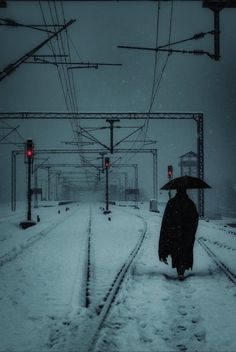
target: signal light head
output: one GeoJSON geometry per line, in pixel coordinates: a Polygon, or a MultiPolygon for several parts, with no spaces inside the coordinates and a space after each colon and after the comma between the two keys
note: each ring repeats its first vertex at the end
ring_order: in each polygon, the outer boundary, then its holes
{"type": "Polygon", "coordinates": [[[32,140],[27,140],[26,147],[26,157],[29,159],[33,159],[33,146],[34,148],[32,140]]]}
{"type": "Polygon", "coordinates": [[[105,157],[105,163],[104,161],[105,168],[108,168],[110,165],[110,159],[107,157],[105,157]]]}
{"type": "Polygon", "coordinates": [[[31,149],[27,150],[27,157],[30,157],[28,158],[32,157],[33,153],[31,149]]]}
{"type": "Polygon", "coordinates": [[[173,175],[173,166],[172,165],[168,165],[168,177],[172,177],[173,175]]]}

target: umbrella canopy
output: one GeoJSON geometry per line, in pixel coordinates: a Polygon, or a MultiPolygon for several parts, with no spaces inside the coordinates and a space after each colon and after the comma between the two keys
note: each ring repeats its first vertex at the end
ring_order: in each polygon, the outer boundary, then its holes
{"type": "Polygon", "coordinates": [[[181,177],[175,178],[171,180],[162,187],[161,186],[161,190],[167,190],[180,188],[193,189],[211,188],[209,185],[199,178],[185,175],[181,177]]]}

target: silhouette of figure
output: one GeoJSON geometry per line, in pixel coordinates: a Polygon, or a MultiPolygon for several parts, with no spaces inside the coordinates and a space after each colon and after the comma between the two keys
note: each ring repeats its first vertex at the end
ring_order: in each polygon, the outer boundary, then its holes
{"type": "Polygon", "coordinates": [[[169,200],[166,206],[163,217],[162,222],[159,241],[159,247],[158,252],[160,261],[163,261],[166,265],[168,255],[170,255],[172,260],[172,267],[176,268],[179,280],[184,280],[184,271],[193,267],[193,250],[196,232],[198,224],[198,213],[195,204],[188,196],[185,188],[179,187],[175,196],[169,200]]]}

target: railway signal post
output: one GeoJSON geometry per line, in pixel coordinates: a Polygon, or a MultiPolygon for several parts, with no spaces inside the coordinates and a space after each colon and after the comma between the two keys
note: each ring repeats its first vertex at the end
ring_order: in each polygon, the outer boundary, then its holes
{"type": "Polygon", "coordinates": [[[26,162],[28,166],[27,185],[27,220],[20,223],[20,226],[24,229],[25,229],[36,224],[32,219],[32,214],[31,210],[32,204],[32,195],[31,182],[32,166],[34,158],[34,147],[32,139],[28,139],[25,146],[25,164],[26,162]]]}
{"type": "Polygon", "coordinates": [[[105,157],[104,164],[106,176],[106,193],[105,191],[106,195],[106,209],[104,210],[104,214],[107,214],[111,212],[109,209],[109,181],[108,183],[109,179],[109,173],[110,161],[109,157],[105,157]]]}

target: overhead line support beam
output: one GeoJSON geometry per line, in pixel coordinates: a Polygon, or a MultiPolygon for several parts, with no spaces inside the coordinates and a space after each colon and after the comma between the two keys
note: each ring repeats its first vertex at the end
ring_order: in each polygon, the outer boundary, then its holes
{"type": "Polygon", "coordinates": [[[12,64],[10,64],[4,68],[2,72],[0,72],[0,81],[1,81],[11,73],[14,71],[29,58],[46,44],[69,26],[77,20],[71,20],[68,22],[61,28],[41,43],[31,50],[24,55],[12,64]]]}
{"type": "Polygon", "coordinates": [[[5,120],[13,119],[18,120],[35,120],[39,119],[43,120],[52,119],[64,119],[71,120],[69,119],[77,120],[75,119],[81,120],[85,119],[86,120],[102,120],[106,119],[133,120],[143,120],[147,119],[151,120],[160,119],[166,120],[167,119],[194,119],[195,115],[199,115],[199,112],[155,112],[151,113],[147,112],[116,112],[112,113],[102,112],[97,113],[95,112],[82,112],[78,113],[70,112],[26,112],[0,112],[0,120],[4,119],[5,120]]]}
{"type": "MultiPolygon", "coordinates": [[[[147,119],[152,120],[192,120],[196,121],[197,125],[197,143],[198,165],[198,174],[199,178],[204,179],[204,145],[203,122],[203,113],[195,112],[156,112],[152,113],[146,112],[111,112],[113,113],[101,112],[98,113],[94,112],[83,112],[79,113],[61,112],[14,112],[7,112],[5,113],[0,113],[0,119],[24,119],[28,120],[41,119],[84,119],[89,120],[91,119],[102,120],[106,119],[113,120],[117,119],[122,120],[143,120],[147,119]]],[[[199,212],[200,216],[204,216],[204,190],[199,190],[199,212]]],[[[91,149],[79,149],[74,151],[77,153],[91,153],[91,149]]],[[[104,153],[104,149],[95,151],[98,153],[104,153]]],[[[121,149],[114,149],[113,153],[114,152],[121,152],[121,149]]],[[[128,153],[129,149],[122,149],[127,151],[128,153]]],[[[61,153],[65,153],[62,149],[61,153]]],[[[66,152],[69,152],[68,148],[66,152]]]]}

